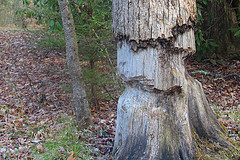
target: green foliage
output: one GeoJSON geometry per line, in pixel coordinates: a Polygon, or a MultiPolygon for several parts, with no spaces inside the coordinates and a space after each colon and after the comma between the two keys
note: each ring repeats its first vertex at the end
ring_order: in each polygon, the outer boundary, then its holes
{"type": "Polygon", "coordinates": [[[110,94],[106,94],[105,90],[106,86],[110,86],[116,84],[115,70],[113,69],[111,57],[110,53],[115,53],[115,49],[112,41],[111,22],[111,0],[74,0],[76,1],[71,1],[71,3],[75,24],[79,46],[79,54],[83,61],[87,61],[88,63],[85,67],[84,71],[84,75],[85,80],[89,85],[89,96],[96,105],[98,99],[108,98],[110,94]]]}
{"type": "Polygon", "coordinates": [[[23,5],[26,6],[22,9],[17,11],[17,14],[21,15],[23,17],[29,18],[33,18],[37,20],[37,24],[44,24],[44,25],[48,30],[49,28],[49,32],[56,31],[61,31],[62,29],[61,19],[61,15],[59,12],[58,4],[57,0],[31,0],[33,1],[27,0],[23,0],[23,5]]]}
{"type": "Polygon", "coordinates": [[[65,50],[65,41],[64,36],[62,32],[54,33],[54,34],[52,33],[40,31],[42,32],[36,34],[40,36],[39,41],[37,41],[37,46],[44,49],[57,50],[61,50],[61,51],[65,50]]]}
{"type": "MultiPolygon", "coordinates": [[[[112,97],[110,96],[114,95],[105,89],[112,87],[117,83],[118,83],[116,75],[116,69],[113,67],[115,63],[113,59],[117,59],[115,54],[116,49],[113,44],[113,41],[111,29],[111,0],[70,0],[70,5],[72,12],[74,20],[75,26],[79,47],[79,55],[84,66],[84,78],[87,84],[88,88],[89,97],[92,102],[96,104],[98,99],[112,97]]],[[[32,17],[38,19],[38,23],[45,24],[48,29],[50,33],[62,33],[62,26],[61,17],[59,11],[58,5],[56,0],[33,0],[31,4],[29,0],[25,0],[24,3],[26,7],[22,12],[28,18],[32,17]]],[[[60,37],[51,37],[51,34],[44,36],[45,38],[40,45],[46,48],[58,47],[56,44],[61,44],[59,47],[66,45],[62,45],[62,40],[60,37]]]]}
{"type": "Polygon", "coordinates": [[[197,60],[200,60],[204,58],[221,58],[225,54],[229,54],[233,56],[233,53],[238,53],[239,49],[240,31],[239,23],[240,19],[239,6],[239,0],[228,1],[218,0],[211,1],[209,0],[197,0],[198,20],[196,24],[195,32],[196,36],[197,60]]]}
{"type": "MultiPolygon", "coordinates": [[[[234,29],[235,33],[234,36],[236,36],[240,38],[240,13],[238,13],[236,14],[237,18],[237,21],[234,23],[237,23],[239,27],[234,29]]],[[[231,8],[234,9],[240,9],[240,7],[235,7],[237,8],[231,8]]]]}
{"type": "MultiPolygon", "coordinates": [[[[210,31],[204,30],[203,31],[202,25],[204,22],[205,21],[202,15],[205,14],[205,16],[208,15],[208,12],[206,12],[206,7],[208,3],[208,1],[206,0],[197,0],[198,18],[197,23],[196,21],[195,34],[195,38],[197,49],[197,60],[199,61],[203,58],[210,58],[213,52],[214,47],[218,47],[218,44],[215,43],[214,39],[212,39],[208,38],[209,32],[210,31]]],[[[211,18],[211,16],[207,16],[210,18],[211,18]]]]}

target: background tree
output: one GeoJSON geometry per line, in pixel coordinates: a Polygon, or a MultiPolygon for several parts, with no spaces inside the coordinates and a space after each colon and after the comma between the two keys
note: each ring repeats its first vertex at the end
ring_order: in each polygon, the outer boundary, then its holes
{"type": "Polygon", "coordinates": [[[240,6],[239,0],[234,0],[230,1],[226,0],[197,0],[198,8],[198,18],[196,32],[196,40],[197,44],[198,60],[202,58],[221,58],[225,56],[236,58],[240,56],[239,40],[240,30],[239,22],[240,18],[240,6]]]}
{"type": "MultiPolygon", "coordinates": [[[[83,70],[84,79],[86,83],[87,94],[89,101],[92,106],[98,106],[98,101],[104,99],[111,99],[116,92],[117,89],[121,87],[118,86],[118,78],[116,75],[115,63],[116,55],[114,54],[116,50],[114,44],[112,36],[111,27],[111,0],[70,0],[69,4],[73,15],[78,43],[80,60],[85,63],[83,70]]],[[[58,6],[56,1],[49,0],[43,2],[39,0],[35,0],[31,3],[24,3],[28,6],[23,10],[26,16],[28,15],[33,17],[37,19],[38,23],[42,23],[50,33],[53,32],[57,33],[61,35],[62,28],[58,6]]],[[[56,41],[55,43],[59,44],[59,41],[53,38],[51,34],[47,40],[46,39],[47,45],[52,43],[48,40],[56,41]]]]}
{"type": "Polygon", "coordinates": [[[196,11],[196,4],[194,0],[182,0],[170,2],[166,0],[158,1],[142,0],[138,1],[120,0],[113,0],[113,32],[118,41],[118,71],[120,76],[126,83],[126,89],[123,94],[119,99],[118,106],[117,125],[115,141],[113,153],[116,159],[193,159],[196,148],[193,137],[197,135],[201,138],[205,138],[219,143],[224,146],[228,146],[228,143],[218,134],[224,131],[210,108],[206,99],[201,85],[198,81],[191,78],[185,69],[184,62],[187,56],[195,53],[194,25],[197,18],[196,11]]]}
{"type": "Polygon", "coordinates": [[[66,44],[66,50],[67,62],[70,73],[69,73],[71,77],[73,89],[73,96],[75,108],[77,116],[77,121],[79,124],[80,128],[86,128],[91,123],[90,112],[88,108],[88,103],[84,87],[84,83],[78,53],[78,49],[76,36],[73,18],[72,15],[68,0],[58,0],[59,7],[62,15],[62,19],[65,36],[66,44]]]}

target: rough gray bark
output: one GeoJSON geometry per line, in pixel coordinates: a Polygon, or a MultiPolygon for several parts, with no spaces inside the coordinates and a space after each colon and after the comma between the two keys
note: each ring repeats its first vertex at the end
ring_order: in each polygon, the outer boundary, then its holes
{"type": "Polygon", "coordinates": [[[91,123],[89,107],[88,102],[86,97],[86,93],[84,87],[84,83],[78,53],[78,48],[75,30],[74,23],[68,0],[58,0],[58,2],[62,16],[63,26],[65,35],[66,47],[67,64],[68,66],[72,82],[73,90],[73,96],[74,102],[77,118],[77,120],[81,129],[85,128],[91,123]]]}
{"type": "Polygon", "coordinates": [[[219,136],[218,132],[223,132],[223,130],[218,122],[209,106],[204,94],[200,83],[189,76],[184,66],[184,61],[187,56],[195,53],[194,22],[196,19],[196,6],[195,1],[191,0],[113,0],[113,29],[114,35],[118,41],[118,71],[120,76],[126,83],[126,89],[123,94],[119,99],[118,108],[116,136],[113,153],[115,158],[120,160],[127,159],[135,160],[146,159],[159,159],[163,160],[188,159],[193,159],[195,151],[193,136],[193,130],[202,138],[212,139],[226,146],[228,145],[223,138],[219,136]]]}

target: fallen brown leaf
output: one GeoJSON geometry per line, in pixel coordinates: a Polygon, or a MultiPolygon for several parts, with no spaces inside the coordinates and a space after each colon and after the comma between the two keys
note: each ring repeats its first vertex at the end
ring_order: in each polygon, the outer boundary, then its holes
{"type": "Polygon", "coordinates": [[[43,144],[38,144],[37,147],[38,152],[40,153],[44,153],[44,149],[42,145],[43,144]]]}
{"type": "Polygon", "coordinates": [[[78,156],[77,157],[73,157],[73,156],[75,152],[73,151],[72,151],[68,159],[66,160],[77,160],[78,156]]]}

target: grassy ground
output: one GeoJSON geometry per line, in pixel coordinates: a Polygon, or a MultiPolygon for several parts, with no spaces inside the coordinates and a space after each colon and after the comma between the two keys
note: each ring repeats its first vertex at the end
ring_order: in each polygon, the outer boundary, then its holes
{"type": "Polygon", "coordinates": [[[84,138],[79,135],[79,131],[74,123],[74,117],[70,117],[67,115],[62,114],[57,118],[56,123],[58,123],[57,128],[54,128],[54,130],[49,131],[49,135],[45,140],[45,141],[32,147],[33,154],[33,158],[36,159],[42,159],[46,160],[57,159],[65,159],[69,158],[72,152],[74,152],[74,157],[77,157],[83,160],[92,159],[94,158],[91,156],[92,148],[86,144],[83,140],[84,138]]]}

